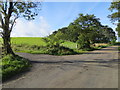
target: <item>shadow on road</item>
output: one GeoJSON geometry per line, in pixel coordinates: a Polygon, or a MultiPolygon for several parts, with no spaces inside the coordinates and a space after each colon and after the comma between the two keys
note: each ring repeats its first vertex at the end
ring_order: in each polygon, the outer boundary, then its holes
{"type": "Polygon", "coordinates": [[[99,53],[95,52],[90,52],[88,53],[83,53],[86,54],[106,54],[108,53],[103,53],[97,52],[99,53]]]}
{"type": "Polygon", "coordinates": [[[62,60],[56,61],[31,61],[31,63],[35,63],[48,64],[53,64],[66,63],[116,63],[120,62],[119,60],[120,60],[120,59],[93,59],[95,60],[88,60],[84,61],[83,59],[83,61],[79,60],[69,61],[60,61],[62,60]]]}

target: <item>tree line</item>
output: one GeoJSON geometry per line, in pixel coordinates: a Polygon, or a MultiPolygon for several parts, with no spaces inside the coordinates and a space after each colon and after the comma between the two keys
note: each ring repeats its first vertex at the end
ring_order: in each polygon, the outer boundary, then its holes
{"type": "Polygon", "coordinates": [[[100,19],[95,16],[96,15],[92,15],[86,14],[87,15],[81,14],[79,14],[79,17],[71,23],[70,23],[68,27],[63,27],[65,28],[58,29],[58,31],[52,32],[54,33],[49,36],[51,38],[57,38],[62,40],[71,41],[77,43],[77,47],[80,49],[86,48],[90,48],[91,44],[100,43],[111,43],[116,41],[116,38],[114,30],[108,26],[105,26],[101,24],[100,19]]]}

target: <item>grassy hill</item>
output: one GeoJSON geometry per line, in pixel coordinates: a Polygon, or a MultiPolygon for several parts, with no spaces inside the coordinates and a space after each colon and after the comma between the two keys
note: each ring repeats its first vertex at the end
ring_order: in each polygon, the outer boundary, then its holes
{"type": "MultiPolygon", "coordinates": [[[[44,54],[47,52],[46,49],[46,47],[45,47],[47,44],[43,39],[42,37],[12,37],[11,40],[12,47],[14,51],[19,52],[35,53],[44,54]]],[[[66,47],[68,48],[73,49],[77,48],[76,47],[76,43],[71,42],[69,41],[66,41],[60,45],[66,47]]],[[[2,41],[2,39],[0,38],[1,43],[2,41]]]]}
{"type": "MultiPolygon", "coordinates": [[[[12,47],[15,52],[19,52],[34,53],[43,54],[47,54],[47,47],[46,49],[47,41],[46,43],[42,37],[12,37],[11,40],[12,47]]],[[[79,53],[83,53],[86,51],[84,50],[78,50],[76,46],[77,46],[77,44],[73,42],[67,41],[63,41],[65,42],[60,45],[71,49],[72,49],[77,52],[79,53]]],[[[0,37],[0,46],[2,44],[2,40],[0,37]]],[[[101,46],[105,46],[106,48],[106,45],[101,45],[101,46]]],[[[99,49],[100,48],[102,47],[99,47],[99,49]]],[[[98,49],[98,47],[96,48],[98,49]]]]}
{"type": "MultiPolygon", "coordinates": [[[[41,46],[46,46],[47,44],[43,39],[42,37],[12,37],[11,39],[11,43],[17,45],[25,45],[34,46],[32,45],[41,46]]],[[[76,47],[76,43],[71,42],[69,41],[66,41],[60,45],[73,49],[77,48],[76,47]]]]}
{"type": "Polygon", "coordinates": [[[12,37],[11,40],[12,45],[13,44],[20,45],[21,44],[32,45],[45,46],[46,44],[42,38],[40,37],[12,37]]]}

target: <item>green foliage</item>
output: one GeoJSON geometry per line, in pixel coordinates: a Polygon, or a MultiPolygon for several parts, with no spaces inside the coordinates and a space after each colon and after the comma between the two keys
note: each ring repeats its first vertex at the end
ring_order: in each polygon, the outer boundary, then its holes
{"type": "Polygon", "coordinates": [[[116,30],[118,33],[119,38],[120,36],[120,23],[118,23],[117,26],[116,30]]]}
{"type": "Polygon", "coordinates": [[[84,34],[80,34],[80,37],[79,35],[77,42],[78,46],[78,50],[79,49],[91,48],[90,47],[89,37],[88,36],[84,34]]]}
{"type": "Polygon", "coordinates": [[[114,38],[110,43],[110,44],[114,45],[116,42],[116,40],[114,38]]]}
{"type": "Polygon", "coordinates": [[[107,26],[102,25],[100,21],[98,20],[100,19],[95,17],[97,16],[93,15],[85,14],[87,15],[79,14],[79,17],[71,23],[70,24],[68,27],[63,27],[65,28],[58,29],[58,31],[52,32],[54,33],[49,36],[50,37],[54,38],[56,37],[60,39],[61,41],[61,39],[66,41],[70,41],[78,44],[76,46],[79,48],[77,49],[91,48],[91,46],[90,48],[91,44],[98,43],[104,43],[113,42],[111,41],[116,40],[115,31],[114,33],[113,29],[107,26]]]}
{"type": "Polygon", "coordinates": [[[42,39],[44,38],[36,37],[13,37],[15,38],[11,38],[12,43],[12,47],[14,51],[19,52],[33,53],[46,54],[47,53],[46,48],[47,43],[42,39]]]}
{"type": "Polygon", "coordinates": [[[0,60],[1,61],[0,65],[2,65],[2,79],[5,80],[21,72],[28,70],[28,67],[30,67],[30,64],[28,60],[19,56],[18,56],[9,55],[5,56],[1,59],[0,60]]]}
{"type": "Polygon", "coordinates": [[[59,46],[57,47],[63,46],[70,48],[76,48],[76,43],[70,42],[65,41],[65,43],[63,40],[59,40],[54,38],[55,39],[45,38],[31,37],[13,37],[15,38],[11,38],[12,43],[12,47],[14,51],[18,52],[22,52],[36,54],[49,54],[49,48],[52,48],[54,46],[59,46]]]}
{"type": "Polygon", "coordinates": [[[116,23],[117,20],[117,26],[116,31],[118,31],[118,35],[120,38],[120,1],[118,0],[117,0],[113,2],[112,1],[110,6],[109,9],[112,13],[113,12],[112,14],[108,16],[111,20],[111,21],[116,23]]]}
{"type": "Polygon", "coordinates": [[[52,38],[56,37],[63,40],[69,40],[70,37],[68,37],[69,31],[68,33],[68,28],[66,27],[62,28],[57,30],[59,31],[54,31],[53,34],[49,35],[50,38],[52,38]]]}
{"type": "MultiPolygon", "coordinates": [[[[49,38],[43,38],[33,37],[35,38],[31,37],[16,37],[18,38],[13,39],[15,38],[12,38],[12,44],[13,42],[12,47],[15,52],[22,52],[36,54],[49,54],[50,49],[53,50],[54,49],[53,46],[58,49],[61,45],[62,46],[68,48],[72,49],[76,52],[79,53],[83,53],[87,51],[85,50],[92,50],[92,48],[96,48],[97,50],[97,47],[93,47],[89,49],[85,48],[87,49],[79,49],[78,51],[77,46],[78,46],[77,43],[72,42],[68,41],[64,41],[63,43],[63,40],[62,40],[58,42],[62,42],[58,44],[60,44],[60,46],[58,45],[51,43],[51,45],[48,44],[50,43],[46,41],[49,40],[47,41],[52,40],[49,38]],[[58,46],[59,46],[58,48],[57,46],[58,46]],[[42,43],[44,44],[41,44],[42,43]]],[[[99,49],[101,48],[99,47],[98,47],[99,49]]]]}
{"type": "Polygon", "coordinates": [[[93,44],[96,38],[96,36],[98,33],[99,28],[101,25],[99,21],[99,18],[97,18],[93,15],[87,15],[89,14],[83,15],[84,14],[79,14],[79,16],[74,22],[70,24],[68,28],[73,30],[73,28],[76,32],[77,33],[78,33],[77,39],[76,43],[77,41],[78,47],[79,49],[90,48],[90,44],[93,44]]]}
{"type": "Polygon", "coordinates": [[[1,28],[0,32],[0,36],[2,36],[3,40],[3,46],[4,52],[3,50],[4,55],[10,54],[15,55],[15,54],[12,49],[11,46],[10,40],[12,39],[10,39],[11,33],[12,31],[17,19],[21,17],[23,17],[27,20],[32,20],[36,18],[34,17],[38,15],[37,9],[38,11],[39,9],[40,2],[31,2],[27,1],[23,2],[19,2],[12,0],[13,1],[9,1],[5,0],[7,1],[0,1],[0,28],[1,28]]]}
{"type": "Polygon", "coordinates": [[[43,46],[33,45],[21,44],[22,45],[17,44],[19,45],[15,44],[13,45],[12,46],[13,50],[17,52],[24,52],[29,53],[33,53],[46,54],[47,53],[46,48],[46,46],[43,46]]]}
{"type": "Polygon", "coordinates": [[[111,28],[108,26],[103,26],[100,28],[102,28],[101,32],[102,31],[100,35],[102,39],[100,40],[105,43],[109,43],[113,41],[117,41],[115,40],[117,39],[115,33],[112,28],[111,28]]]}
{"type": "Polygon", "coordinates": [[[48,54],[53,55],[72,55],[77,54],[75,51],[66,47],[61,46],[57,47],[58,46],[54,46],[50,48],[48,48],[48,54]]]}
{"type": "Polygon", "coordinates": [[[112,14],[107,17],[111,18],[112,19],[110,20],[114,22],[120,20],[120,1],[116,0],[116,1],[111,2],[111,4],[109,8],[110,11],[113,12],[112,14]]]}
{"type": "Polygon", "coordinates": [[[57,34],[53,37],[49,38],[44,38],[44,41],[47,42],[47,53],[51,55],[69,55],[77,53],[73,51],[73,50],[63,46],[59,46],[65,41],[59,39],[59,34],[57,34]]]}
{"type": "Polygon", "coordinates": [[[50,47],[56,46],[59,47],[61,43],[65,42],[64,41],[59,39],[57,36],[55,36],[51,38],[43,38],[43,40],[48,44],[45,46],[50,47]]]}
{"type": "Polygon", "coordinates": [[[66,47],[67,47],[71,49],[76,49],[77,47],[77,43],[72,42],[68,41],[66,41],[60,45],[66,47]]]}

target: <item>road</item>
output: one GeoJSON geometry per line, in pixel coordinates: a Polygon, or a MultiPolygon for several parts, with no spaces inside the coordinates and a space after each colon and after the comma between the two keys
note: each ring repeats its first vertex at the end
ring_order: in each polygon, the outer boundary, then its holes
{"type": "Polygon", "coordinates": [[[3,88],[118,88],[118,46],[111,46],[107,48],[105,48],[100,50],[92,51],[91,52],[79,55],[58,56],[46,55],[33,54],[21,53],[16,53],[19,54],[19,55],[29,59],[32,62],[33,66],[30,71],[23,74],[6,82],[3,83],[3,88]]]}

